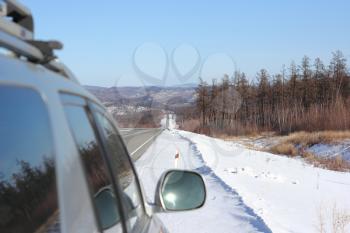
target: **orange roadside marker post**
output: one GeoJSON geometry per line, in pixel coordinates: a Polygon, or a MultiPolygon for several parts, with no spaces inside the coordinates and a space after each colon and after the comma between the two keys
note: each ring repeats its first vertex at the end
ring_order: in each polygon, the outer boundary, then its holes
{"type": "Polygon", "coordinates": [[[179,167],[178,166],[178,161],[180,157],[180,155],[178,149],[176,150],[175,159],[175,168],[179,167]]]}

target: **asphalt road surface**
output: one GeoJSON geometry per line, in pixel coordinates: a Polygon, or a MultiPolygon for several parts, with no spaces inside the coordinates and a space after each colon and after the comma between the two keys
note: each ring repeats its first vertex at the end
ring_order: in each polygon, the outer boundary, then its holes
{"type": "Polygon", "coordinates": [[[163,128],[120,128],[119,131],[126,145],[130,155],[134,161],[135,161],[140,158],[140,157],[147,149],[161,132],[162,132],[163,128]]]}

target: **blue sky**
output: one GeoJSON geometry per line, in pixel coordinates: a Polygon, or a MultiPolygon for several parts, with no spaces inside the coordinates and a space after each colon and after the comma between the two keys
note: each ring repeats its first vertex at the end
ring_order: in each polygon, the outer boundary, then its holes
{"type": "Polygon", "coordinates": [[[147,85],[157,84],[174,85],[188,82],[193,83],[201,76],[208,81],[212,78],[219,78],[225,73],[231,74],[236,69],[246,72],[250,78],[254,78],[257,71],[262,68],[266,68],[272,74],[280,71],[283,64],[289,65],[292,60],[299,62],[305,54],[313,59],[319,57],[327,63],[331,57],[331,52],[340,49],[350,61],[350,0],[323,0],[313,1],[297,0],[283,1],[279,0],[203,1],[120,1],[105,0],[101,1],[55,1],[21,0],[33,11],[36,28],[36,37],[40,39],[57,39],[63,42],[65,46],[63,51],[58,52],[59,57],[70,67],[83,84],[104,86],[147,85]],[[178,76],[174,69],[175,65],[183,76],[178,76]]]}

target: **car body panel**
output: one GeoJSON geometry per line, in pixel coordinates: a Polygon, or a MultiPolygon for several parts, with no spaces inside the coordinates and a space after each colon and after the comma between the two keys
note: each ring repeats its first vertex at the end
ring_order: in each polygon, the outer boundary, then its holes
{"type": "MultiPolygon", "coordinates": [[[[42,97],[46,105],[49,115],[53,139],[59,199],[60,215],[60,224],[61,232],[98,232],[98,226],[97,226],[86,179],[84,174],[82,165],[76,145],[70,131],[62,103],[60,97],[60,92],[69,93],[87,98],[97,103],[102,106],[97,99],[76,82],[47,69],[41,65],[32,63],[18,58],[0,54],[0,85],[8,85],[22,87],[28,87],[37,91],[42,97]]],[[[144,233],[167,232],[159,219],[148,211],[146,211],[144,228],[138,231],[144,233]]],[[[142,187],[141,186],[142,197],[145,206],[146,204],[142,187]]]]}

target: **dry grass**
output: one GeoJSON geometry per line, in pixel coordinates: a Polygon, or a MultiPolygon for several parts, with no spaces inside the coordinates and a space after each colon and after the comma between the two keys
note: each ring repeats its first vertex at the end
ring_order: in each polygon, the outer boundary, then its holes
{"type": "Polygon", "coordinates": [[[341,156],[338,156],[330,158],[325,158],[319,157],[311,153],[311,152],[306,151],[302,153],[301,154],[301,155],[307,162],[316,166],[319,167],[335,171],[341,171],[343,172],[350,171],[350,163],[342,158],[341,156]]]}
{"type": "MultiPolygon", "coordinates": [[[[236,135],[230,134],[226,132],[223,130],[211,129],[209,134],[207,135],[209,136],[221,139],[227,141],[243,141],[246,139],[251,140],[249,141],[256,140],[262,138],[266,138],[275,137],[276,135],[276,133],[271,131],[261,132],[253,131],[247,132],[244,136],[240,135],[236,135]]],[[[251,145],[250,145],[248,146],[253,146],[251,145]]]]}
{"type": "Polygon", "coordinates": [[[333,131],[311,132],[299,132],[293,133],[287,136],[283,137],[277,145],[271,147],[268,151],[275,154],[281,154],[293,157],[299,155],[305,159],[308,162],[316,166],[324,168],[331,170],[340,171],[350,171],[350,163],[342,158],[341,156],[338,156],[330,158],[325,158],[319,157],[306,150],[307,148],[313,145],[321,143],[328,144],[332,144],[342,141],[340,140],[350,139],[350,131],[333,131]]]}
{"type": "Polygon", "coordinates": [[[339,171],[350,171],[350,163],[342,158],[341,156],[337,156],[333,158],[320,158],[316,157],[318,162],[322,168],[323,167],[326,168],[330,170],[339,171]]]}
{"type": "Polygon", "coordinates": [[[335,233],[346,233],[347,231],[348,226],[350,223],[350,215],[347,211],[343,210],[339,210],[336,206],[334,206],[332,214],[332,232],[335,233]]]}
{"type": "Polygon", "coordinates": [[[283,143],[276,145],[270,148],[270,152],[276,154],[281,154],[290,156],[294,156],[298,155],[298,151],[296,147],[291,143],[283,143]]]}
{"type": "Polygon", "coordinates": [[[320,143],[332,144],[345,139],[350,139],[350,131],[339,132],[337,131],[325,131],[323,132],[312,133],[302,132],[294,133],[282,139],[280,143],[268,149],[268,152],[281,155],[285,155],[293,157],[298,155],[305,159],[309,163],[319,167],[331,170],[338,171],[350,171],[350,162],[346,161],[339,155],[334,157],[326,158],[320,157],[315,155],[307,150],[307,148],[313,145],[320,143]]]}
{"type": "Polygon", "coordinates": [[[344,233],[348,232],[350,224],[350,215],[349,211],[339,208],[335,203],[330,211],[329,212],[328,208],[320,207],[319,211],[318,212],[318,224],[316,227],[318,232],[321,233],[344,233]]]}
{"type": "Polygon", "coordinates": [[[285,155],[293,157],[299,155],[303,158],[309,163],[319,167],[335,171],[339,171],[346,172],[350,171],[350,163],[342,158],[341,156],[337,156],[330,158],[325,158],[319,157],[310,152],[305,150],[302,148],[299,149],[292,144],[288,143],[283,143],[285,144],[279,144],[269,149],[268,151],[275,154],[281,155],[285,155]]]}
{"type": "Polygon", "coordinates": [[[197,119],[189,119],[191,120],[187,120],[180,124],[180,129],[192,132],[196,132],[200,127],[200,121],[197,119]]]}
{"type": "Polygon", "coordinates": [[[284,142],[285,143],[291,143],[296,145],[307,146],[311,146],[319,143],[323,143],[330,144],[338,142],[345,139],[350,139],[350,131],[330,131],[312,132],[308,132],[303,131],[299,132],[293,133],[285,137],[284,142]]]}
{"type": "Polygon", "coordinates": [[[229,135],[227,134],[214,131],[215,132],[212,132],[209,136],[213,137],[227,141],[238,141],[242,139],[242,137],[238,136],[229,135]]]}

